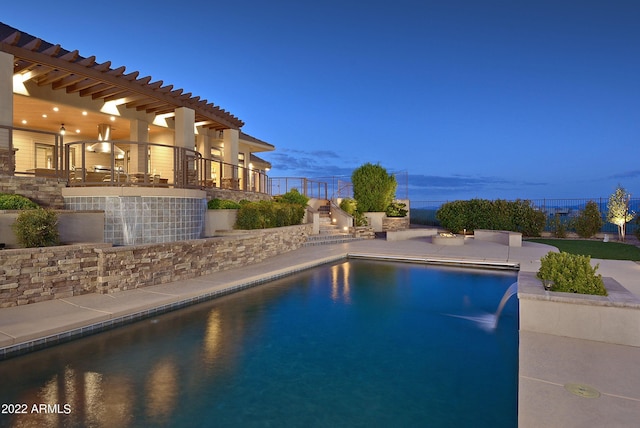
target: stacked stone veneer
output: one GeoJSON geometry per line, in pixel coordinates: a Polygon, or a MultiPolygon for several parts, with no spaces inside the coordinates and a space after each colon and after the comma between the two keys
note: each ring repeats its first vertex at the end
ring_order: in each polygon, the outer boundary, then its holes
{"type": "Polygon", "coordinates": [[[41,206],[54,209],[64,209],[64,199],[62,195],[62,190],[65,186],[65,182],[54,178],[6,176],[0,175],[0,193],[16,194],[27,197],[37,203],[41,206]]]}
{"type": "Polygon", "coordinates": [[[215,199],[224,199],[231,200],[237,202],[244,200],[255,202],[265,200],[271,200],[272,198],[270,195],[262,193],[239,191],[241,190],[232,190],[216,188],[207,188],[206,191],[208,200],[215,199]]]}
{"type": "Polygon", "coordinates": [[[300,248],[304,243],[312,228],[311,224],[279,228],[259,230],[222,237],[158,244],[149,244],[124,247],[112,247],[108,244],[87,245],[83,244],[47,248],[7,250],[0,251],[0,307],[7,307],[95,292],[108,293],[186,279],[263,261],[270,257],[300,248]]]}
{"type": "Polygon", "coordinates": [[[410,225],[410,221],[409,217],[385,217],[382,221],[382,228],[384,232],[391,231],[397,231],[402,230],[409,229],[410,225]]]}
{"type": "Polygon", "coordinates": [[[104,241],[116,245],[132,245],[148,243],[161,243],[193,239],[197,239],[203,236],[206,206],[206,200],[202,198],[139,196],[67,196],[65,200],[66,208],[70,210],[77,210],[104,211],[105,218],[104,241]]]}
{"type": "Polygon", "coordinates": [[[99,256],[96,245],[72,245],[44,248],[4,250],[0,251],[0,307],[7,307],[73,296],[93,292],[95,288],[98,271],[98,260],[99,256]]]}

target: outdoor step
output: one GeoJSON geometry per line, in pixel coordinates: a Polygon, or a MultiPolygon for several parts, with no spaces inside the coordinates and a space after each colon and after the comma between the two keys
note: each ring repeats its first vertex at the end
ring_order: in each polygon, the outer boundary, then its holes
{"type": "Polygon", "coordinates": [[[334,234],[332,235],[318,235],[308,236],[307,240],[303,246],[305,247],[321,245],[337,244],[362,240],[365,238],[354,238],[353,236],[346,234],[334,234]]]}

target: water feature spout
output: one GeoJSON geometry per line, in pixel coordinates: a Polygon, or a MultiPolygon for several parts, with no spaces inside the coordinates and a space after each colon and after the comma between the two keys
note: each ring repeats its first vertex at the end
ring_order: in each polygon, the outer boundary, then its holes
{"type": "Polygon", "coordinates": [[[500,302],[497,310],[495,316],[494,328],[497,327],[499,317],[504,307],[508,301],[512,296],[517,294],[518,284],[519,283],[515,282],[511,284],[504,294],[500,302]]]}

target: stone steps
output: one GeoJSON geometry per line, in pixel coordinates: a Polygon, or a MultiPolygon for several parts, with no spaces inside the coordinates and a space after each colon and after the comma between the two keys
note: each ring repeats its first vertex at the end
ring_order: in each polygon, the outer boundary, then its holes
{"type": "Polygon", "coordinates": [[[363,240],[363,238],[355,238],[351,235],[347,234],[324,234],[318,235],[309,236],[306,242],[302,245],[305,247],[321,245],[336,244],[356,241],[363,240]]]}

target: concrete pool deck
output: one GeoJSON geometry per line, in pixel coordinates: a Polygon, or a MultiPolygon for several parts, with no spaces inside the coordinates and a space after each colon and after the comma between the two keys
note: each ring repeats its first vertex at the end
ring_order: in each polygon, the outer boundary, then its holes
{"type": "MultiPolygon", "coordinates": [[[[348,254],[359,254],[436,261],[487,264],[519,264],[521,271],[536,272],[539,266],[539,259],[551,249],[546,245],[524,242],[522,247],[510,247],[497,243],[476,241],[471,238],[462,246],[433,245],[427,237],[401,241],[369,240],[330,245],[307,247],[275,257],[261,263],[192,279],[110,294],[89,294],[23,306],[0,309],[0,359],[17,352],[119,325],[160,312],[181,307],[324,263],[342,259],[348,254]]],[[[520,331],[519,372],[519,427],[597,427],[602,426],[635,427],[640,419],[640,348],[520,331]],[[587,398],[570,393],[565,386],[571,384],[587,385],[600,393],[599,398],[587,398]]],[[[640,264],[632,262],[599,260],[601,275],[612,277],[634,294],[640,296],[640,264]]]]}

